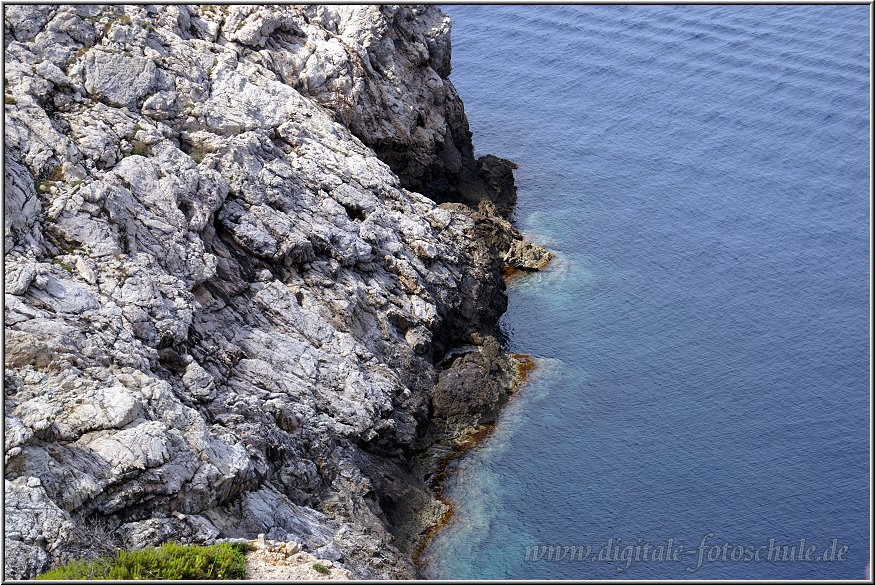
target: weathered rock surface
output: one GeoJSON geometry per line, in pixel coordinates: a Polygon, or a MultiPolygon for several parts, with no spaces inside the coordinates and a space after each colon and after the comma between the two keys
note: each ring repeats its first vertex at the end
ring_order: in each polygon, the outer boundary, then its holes
{"type": "Polygon", "coordinates": [[[339,554],[329,554],[325,557],[326,550],[321,549],[316,553],[324,558],[301,551],[299,543],[293,541],[287,542],[269,540],[261,533],[257,539],[245,541],[256,549],[246,554],[246,572],[245,579],[265,581],[334,580],[354,580],[351,571],[334,566],[339,554]]]}
{"type": "Polygon", "coordinates": [[[514,241],[506,219],[515,198],[511,163],[492,157],[475,161],[462,105],[450,81],[449,19],[436,8],[372,6],[172,6],[20,5],[5,7],[5,364],[6,578],[29,578],[50,565],[117,546],[140,547],[171,540],[206,543],[222,537],[289,539],[357,578],[410,578],[415,572],[406,553],[438,505],[409,462],[446,428],[456,433],[491,418],[513,387],[507,357],[493,335],[507,304],[499,269],[514,241]],[[409,495],[417,507],[398,506],[409,495]]]}
{"type": "Polygon", "coordinates": [[[553,253],[539,245],[522,239],[514,239],[504,256],[505,264],[513,268],[528,270],[538,270],[544,268],[553,257],[553,253]]]}

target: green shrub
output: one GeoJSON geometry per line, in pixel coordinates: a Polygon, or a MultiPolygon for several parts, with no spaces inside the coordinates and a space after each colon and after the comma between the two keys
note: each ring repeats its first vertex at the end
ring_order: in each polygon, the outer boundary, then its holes
{"type": "Polygon", "coordinates": [[[49,191],[51,184],[63,180],[63,172],[60,165],[56,165],[49,171],[43,180],[35,179],[34,184],[35,191],[38,193],[44,193],[49,191]]]}
{"type": "Polygon", "coordinates": [[[235,543],[224,543],[210,546],[182,545],[167,542],[159,547],[131,551],[119,550],[114,558],[106,557],[88,561],[75,561],[64,566],[50,570],[35,578],[39,580],[133,580],[152,579],[165,580],[242,579],[245,572],[245,552],[250,547],[235,543]]]}
{"type": "Polygon", "coordinates": [[[151,147],[144,142],[138,140],[134,140],[131,146],[131,150],[123,154],[124,157],[131,156],[131,155],[148,156],[151,152],[151,147]]]}
{"type": "Polygon", "coordinates": [[[331,573],[330,569],[321,563],[317,562],[313,564],[313,569],[319,573],[321,574],[328,575],[331,573]]]}
{"type": "Polygon", "coordinates": [[[129,15],[125,14],[120,15],[122,16],[111,17],[104,27],[103,31],[102,36],[106,36],[114,24],[118,23],[124,26],[128,26],[132,24],[132,20],[129,15]]]}
{"type": "Polygon", "coordinates": [[[72,274],[73,270],[73,266],[69,264],[65,263],[60,260],[54,257],[51,261],[52,264],[60,266],[62,268],[67,271],[67,272],[72,274]]]}
{"type": "Polygon", "coordinates": [[[55,165],[49,172],[47,178],[48,181],[56,182],[63,179],[63,173],[61,165],[55,165]]]}

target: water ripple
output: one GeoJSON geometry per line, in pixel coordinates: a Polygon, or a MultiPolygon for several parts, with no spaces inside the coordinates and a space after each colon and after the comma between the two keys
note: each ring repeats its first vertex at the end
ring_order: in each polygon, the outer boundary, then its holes
{"type": "Polygon", "coordinates": [[[819,579],[859,578],[869,557],[869,212],[869,12],[866,6],[453,6],[454,81],[464,99],[479,153],[490,152],[516,160],[519,201],[515,214],[520,228],[559,253],[548,270],[519,279],[510,290],[509,311],[501,321],[513,350],[551,358],[503,414],[495,435],[463,461],[446,493],[458,503],[455,522],[425,551],[431,576],[444,578],[819,579]],[[606,563],[526,563],[523,546],[537,543],[603,546],[608,537],[697,543],[707,531],[728,542],[756,544],[772,539],[823,544],[836,537],[849,546],[847,563],[710,563],[695,574],[673,564],[638,563],[622,574],[606,563]]]}

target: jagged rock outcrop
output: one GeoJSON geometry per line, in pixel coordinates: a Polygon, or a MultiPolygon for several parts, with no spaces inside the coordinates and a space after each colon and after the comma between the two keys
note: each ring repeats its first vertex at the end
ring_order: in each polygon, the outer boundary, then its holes
{"type": "Polygon", "coordinates": [[[450,81],[449,20],[436,7],[340,6],[173,6],[22,5],[5,7],[5,441],[7,578],[31,577],[49,565],[100,549],[95,534],[135,548],[174,539],[195,543],[264,533],[276,540],[292,540],[359,578],[412,577],[408,551],[437,506],[411,462],[428,444],[490,418],[513,387],[512,363],[493,337],[506,300],[499,270],[512,242],[505,219],[513,205],[512,163],[491,157],[475,161],[462,105],[450,81]]]}
{"type": "MultiPolygon", "coordinates": [[[[483,198],[493,199],[505,216],[511,212],[516,195],[512,174],[513,163],[489,155],[476,160],[462,101],[448,77],[451,71],[450,19],[440,11],[421,7],[362,7],[310,6],[303,11],[308,21],[328,30],[332,37],[328,43],[314,45],[301,39],[280,47],[272,46],[260,36],[249,44],[266,47],[260,52],[266,61],[279,67],[298,90],[334,112],[337,118],[392,168],[406,188],[420,192],[439,202],[462,201],[476,205],[483,198]]],[[[246,21],[260,18],[265,9],[253,8],[246,21]]]]}
{"type": "MultiPolygon", "coordinates": [[[[337,580],[354,580],[350,571],[335,567],[332,559],[320,558],[300,550],[300,545],[296,542],[277,542],[266,539],[264,534],[259,534],[256,539],[243,540],[253,549],[246,554],[245,580],[272,581],[337,580]]],[[[337,558],[337,554],[326,551],[328,555],[337,558]]]]}

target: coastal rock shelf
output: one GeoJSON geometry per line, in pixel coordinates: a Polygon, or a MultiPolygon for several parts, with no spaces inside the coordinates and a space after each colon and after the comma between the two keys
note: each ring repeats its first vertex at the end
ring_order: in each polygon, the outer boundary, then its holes
{"type": "Polygon", "coordinates": [[[496,339],[496,322],[508,306],[501,271],[504,261],[541,264],[546,252],[521,245],[507,219],[514,205],[513,163],[493,157],[475,158],[462,103],[450,80],[450,21],[437,7],[339,6],[17,6],[5,7],[5,459],[6,579],[28,578],[57,563],[122,547],[145,547],[169,540],[198,543],[265,534],[270,540],[299,542],[302,551],[355,578],[404,578],[416,576],[410,554],[442,510],[417,462],[430,447],[488,425],[519,381],[517,364],[496,339]]]}

